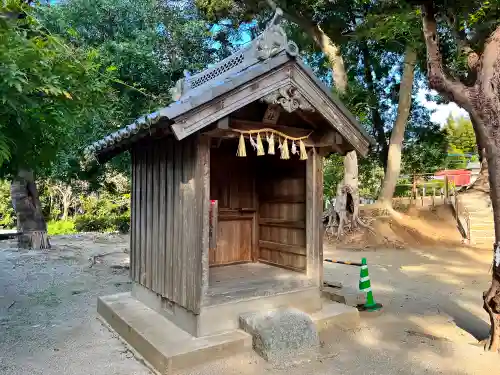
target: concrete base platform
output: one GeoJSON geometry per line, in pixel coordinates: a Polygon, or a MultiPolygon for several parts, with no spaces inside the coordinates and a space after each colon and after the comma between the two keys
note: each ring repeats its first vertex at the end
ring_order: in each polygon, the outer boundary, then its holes
{"type": "Polygon", "coordinates": [[[318,331],[329,329],[335,327],[344,330],[355,328],[359,326],[360,322],[360,313],[356,308],[332,301],[323,301],[323,305],[321,310],[312,314],[311,317],[316,326],[318,331]]]}
{"type": "MultiPolygon", "coordinates": [[[[193,336],[200,337],[213,335],[239,329],[239,319],[240,315],[251,312],[267,311],[285,307],[295,308],[310,314],[321,310],[322,302],[321,293],[317,287],[311,287],[280,293],[261,296],[253,296],[243,299],[232,299],[228,302],[217,305],[202,306],[200,313],[196,315],[174,304],[167,308],[169,303],[160,296],[141,286],[134,283],[132,291],[132,297],[138,300],[193,336]]],[[[229,290],[228,294],[234,293],[229,290]]]]}
{"type": "Polygon", "coordinates": [[[133,298],[129,292],[115,295],[98,298],[98,312],[104,321],[108,324],[141,356],[160,374],[171,374],[178,370],[216,359],[236,354],[250,349],[252,344],[252,337],[244,332],[239,330],[211,336],[199,337],[194,337],[181,329],[160,314],[133,298]]]}

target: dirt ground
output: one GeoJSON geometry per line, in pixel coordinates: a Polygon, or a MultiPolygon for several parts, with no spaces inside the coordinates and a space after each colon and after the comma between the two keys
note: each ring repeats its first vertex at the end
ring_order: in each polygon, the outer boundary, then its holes
{"type": "MultiPolygon", "coordinates": [[[[476,343],[488,333],[487,315],[481,308],[481,293],[488,287],[491,252],[464,248],[442,249],[437,247],[342,250],[325,244],[325,257],[355,261],[367,257],[376,300],[384,305],[383,313],[372,316],[364,316],[361,327],[355,330],[331,330],[322,336],[321,357],[316,361],[272,367],[255,354],[249,353],[218,361],[186,371],[181,375],[286,374],[290,375],[315,374],[391,375],[422,374],[487,375],[498,372],[500,358],[497,354],[485,353],[476,343]]],[[[87,235],[63,236],[53,239],[54,249],[49,252],[19,251],[13,248],[13,242],[0,241],[0,375],[34,374],[150,375],[149,370],[132,356],[122,343],[96,319],[96,297],[129,290],[128,271],[123,267],[127,258],[127,237],[119,236],[87,235]],[[113,253],[92,263],[88,259],[103,253],[113,253]]],[[[356,267],[325,264],[325,279],[357,287],[359,271],[356,267]]]]}

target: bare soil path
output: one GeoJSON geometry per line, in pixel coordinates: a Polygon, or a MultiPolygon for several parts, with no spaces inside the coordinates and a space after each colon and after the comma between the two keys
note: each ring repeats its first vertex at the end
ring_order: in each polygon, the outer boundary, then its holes
{"type": "MultiPolygon", "coordinates": [[[[284,374],[293,375],[305,374],[400,375],[412,374],[481,375],[496,374],[500,366],[500,356],[485,352],[474,343],[488,333],[487,314],[481,309],[481,293],[488,286],[491,252],[466,249],[396,249],[342,250],[325,245],[325,257],[355,261],[367,256],[375,298],[385,306],[382,314],[363,318],[362,326],[355,330],[334,330],[322,336],[323,347],[319,361],[297,364],[289,363],[273,368],[252,353],[221,360],[186,371],[182,375],[284,374]]],[[[0,375],[34,374],[119,375],[145,375],[151,372],[134,358],[121,342],[96,319],[96,296],[129,291],[128,270],[120,268],[127,257],[127,237],[85,235],[53,238],[54,249],[49,252],[17,251],[8,241],[0,242],[0,375]],[[90,267],[89,258],[103,253],[113,253],[99,259],[90,267]]],[[[358,282],[358,268],[328,264],[325,268],[325,278],[332,281],[340,281],[355,288],[358,282]]]]}
{"type": "Polygon", "coordinates": [[[115,236],[78,235],[52,238],[53,249],[49,252],[33,251],[19,251],[13,247],[14,242],[0,241],[0,375],[50,375],[54,374],[89,375],[145,375],[151,373],[134,359],[132,355],[96,318],[96,308],[97,296],[126,291],[130,288],[127,269],[110,268],[110,264],[118,267],[127,255],[123,251],[127,246],[126,238],[115,236]],[[116,252],[91,267],[88,258],[94,255],[108,252],[116,252]]]}

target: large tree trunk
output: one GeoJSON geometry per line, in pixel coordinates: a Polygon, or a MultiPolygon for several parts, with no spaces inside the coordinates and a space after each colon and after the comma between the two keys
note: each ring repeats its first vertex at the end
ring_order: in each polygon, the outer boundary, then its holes
{"type": "Polygon", "coordinates": [[[468,59],[470,69],[476,71],[476,82],[471,86],[466,86],[460,82],[449,77],[444,73],[442,57],[439,48],[435,10],[432,2],[426,2],[422,7],[423,28],[427,50],[429,83],[431,87],[447,97],[468,111],[481,143],[486,150],[486,157],[488,166],[490,194],[493,210],[495,230],[495,244],[493,244],[493,254],[492,279],[490,287],[483,295],[483,306],[491,319],[490,338],[485,346],[485,350],[496,351],[500,350],[500,139],[499,135],[500,127],[500,26],[495,30],[485,44],[479,62],[473,56],[468,59]]]}
{"type": "Polygon", "coordinates": [[[488,165],[487,157],[485,148],[479,153],[483,155],[480,159],[481,161],[481,166],[479,174],[477,178],[469,188],[471,190],[476,191],[480,191],[489,194],[490,192],[489,180],[488,165]]]}
{"type": "MultiPolygon", "coordinates": [[[[345,68],[344,61],[341,54],[340,48],[322,29],[320,25],[302,16],[297,9],[289,9],[285,6],[282,8],[284,17],[300,26],[312,39],[330,61],[332,69],[332,75],[335,87],[337,91],[340,95],[344,95],[346,92],[348,84],[347,75],[345,68]]],[[[267,0],[268,5],[275,11],[277,7],[277,3],[273,0],[267,0]]]]}
{"type": "Polygon", "coordinates": [[[62,220],[67,220],[69,215],[69,211],[72,201],[73,196],[72,187],[69,185],[58,184],[53,187],[59,192],[59,193],[61,197],[61,204],[63,209],[62,212],[62,220]]]}
{"type": "Polygon", "coordinates": [[[416,53],[411,47],[407,47],[405,55],[403,73],[399,93],[398,109],[397,116],[391,135],[389,146],[387,164],[382,189],[379,200],[382,205],[392,209],[392,200],[401,168],[401,153],[405,130],[408,119],[410,113],[415,64],[416,64],[416,53]]]}
{"type": "Polygon", "coordinates": [[[479,126],[475,122],[473,118],[471,118],[476,139],[477,148],[481,165],[480,172],[477,179],[474,182],[469,188],[468,190],[479,191],[489,194],[490,193],[489,182],[488,166],[485,145],[484,141],[481,140],[481,133],[479,130],[479,126]]]}
{"type": "Polygon", "coordinates": [[[338,225],[337,236],[339,238],[343,236],[345,227],[349,228],[351,230],[357,227],[359,220],[359,201],[358,163],[356,151],[352,151],[347,153],[344,159],[344,177],[337,187],[337,192],[334,210],[336,214],[336,224],[338,225]]]}
{"type": "Polygon", "coordinates": [[[32,171],[24,170],[20,170],[18,174],[13,180],[11,186],[11,196],[14,209],[17,215],[17,225],[18,231],[22,233],[18,238],[18,246],[21,248],[34,249],[46,249],[50,248],[50,244],[48,236],[46,223],[42,213],[41,206],[37,190],[32,171]]]}
{"type": "Polygon", "coordinates": [[[331,64],[333,81],[338,94],[343,95],[346,93],[348,84],[347,79],[347,75],[343,59],[340,51],[340,47],[335,44],[328,35],[326,35],[319,25],[313,25],[308,31],[315,42],[329,60],[331,64]]]}

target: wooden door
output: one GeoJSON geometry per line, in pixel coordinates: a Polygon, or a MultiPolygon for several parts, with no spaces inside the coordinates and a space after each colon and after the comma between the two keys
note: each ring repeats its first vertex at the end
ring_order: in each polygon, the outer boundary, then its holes
{"type": "Polygon", "coordinates": [[[211,199],[218,201],[218,212],[217,247],[210,250],[209,259],[210,266],[231,264],[252,261],[253,249],[257,246],[255,237],[256,219],[256,204],[255,191],[254,162],[251,156],[243,158],[236,157],[235,152],[237,144],[232,142],[222,143],[220,146],[211,150],[211,182],[210,187],[211,199]]]}
{"type": "Polygon", "coordinates": [[[217,243],[217,247],[210,252],[210,265],[221,265],[252,261],[253,233],[254,212],[243,211],[239,210],[226,210],[219,211],[217,243]]]}

